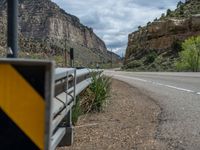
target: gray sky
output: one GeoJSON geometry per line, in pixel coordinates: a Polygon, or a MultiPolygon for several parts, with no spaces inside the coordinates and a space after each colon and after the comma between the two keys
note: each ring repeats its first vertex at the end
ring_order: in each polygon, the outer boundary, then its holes
{"type": "Polygon", "coordinates": [[[165,13],[168,8],[172,10],[175,9],[177,4],[179,0],[52,0],[56,3],[67,12],[78,17],[83,24],[87,26],[92,27],[95,33],[102,39],[103,39],[108,49],[112,49],[116,53],[120,55],[125,54],[125,50],[127,45],[128,39],[128,34],[136,30],[138,26],[143,26],[148,22],[160,17],[162,13],[165,13]]]}

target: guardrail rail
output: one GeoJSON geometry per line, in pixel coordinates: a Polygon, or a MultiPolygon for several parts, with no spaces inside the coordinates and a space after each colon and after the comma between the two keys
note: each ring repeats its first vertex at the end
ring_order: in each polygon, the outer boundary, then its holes
{"type": "Polygon", "coordinates": [[[72,118],[72,108],[76,103],[76,96],[78,95],[91,84],[92,80],[91,75],[92,72],[102,72],[102,70],[90,69],[77,69],[77,70],[73,68],[56,68],[55,73],[55,92],[53,100],[52,116],[51,135],[51,149],[54,150],[58,145],[61,146],[68,146],[72,144],[73,142],[73,137],[72,118]]]}
{"type": "Polygon", "coordinates": [[[26,59],[0,59],[0,118],[1,122],[0,145],[0,149],[31,149],[52,150],[59,146],[70,146],[73,142],[72,112],[73,107],[76,103],[76,96],[78,95],[92,83],[92,75],[103,70],[90,69],[62,68],[54,68],[55,64],[53,61],[32,60],[26,59]]]}

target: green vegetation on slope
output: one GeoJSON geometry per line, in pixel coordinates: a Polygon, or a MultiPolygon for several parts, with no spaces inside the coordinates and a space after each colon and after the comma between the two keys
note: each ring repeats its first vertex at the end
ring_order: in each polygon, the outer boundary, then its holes
{"type": "MultiPolygon", "coordinates": [[[[183,70],[183,63],[177,63],[180,57],[179,53],[183,50],[182,42],[186,39],[192,36],[196,36],[200,34],[200,29],[199,27],[200,23],[199,19],[200,15],[200,0],[189,0],[184,3],[180,2],[177,4],[177,8],[173,11],[168,9],[166,13],[167,14],[163,13],[159,19],[156,18],[152,23],[148,22],[146,26],[143,27],[139,26],[137,31],[134,32],[129,35],[129,41],[128,46],[126,51],[126,55],[123,68],[124,69],[132,71],[170,71],[185,70],[189,70],[188,66],[183,70]]],[[[193,69],[189,69],[192,71],[193,69]]]]}
{"type": "Polygon", "coordinates": [[[179,54],[180,56],[180,60],[176,62],[177,69],[180,71],[191,71],[196,72],[200,70],[200,36],[196,36],[198,37],[192,37],[186,40],[185,41],[182,45],[183,51],[182,50],[179,54]]]}
{"type": "Polygon", "coordinates": [[[132,60],[130,59],[128,64],[124,65],[122,68],[122,69],[130,71],[176,71],[176,66],[175,68],[174,62],[177,60],[172,57],[175,57],[168,52],[165,52],[159,55],[154,51],[149,51],[145,56],[140,59],[136,59],[132,58],[132,60]]]}
{"type": "Polygon", "coordinates": [[[173,18],[182,18],[191,17],[193,15],[200,14],[200,1],[198,0],[191,0],[185,3],[187,4],[184,4],[184,3],[180,1],[179,3],[178,1],[177,8],[175,11],[171,11],[170,9],[167,10],[166,15],[167,16],[163,15],[161,16],[164,16],[160,18],[162,19],[175,17],[173,18]]]}

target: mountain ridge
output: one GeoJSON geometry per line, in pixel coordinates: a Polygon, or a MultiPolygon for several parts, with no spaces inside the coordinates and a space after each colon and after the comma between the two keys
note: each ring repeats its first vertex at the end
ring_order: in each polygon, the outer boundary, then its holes
{"type": "Polygon", "coordinates": [[[130,34],[129,35],[128,45],[126,50],[126,54],[124,64],[124,68],[128,69],[132,69],[146,71],[175,71],[176,69],[174,64],[179,58],[178,53],[182,50],[181,43],[186,39],[192,36],[200,35],[200,1],[196,0],[189,0],[184,3],[182,2],[178,2],[176,11],[172,11],[168,9],[166,15],[162,14],[160,18],[156,19],[152,22],[147,23],[147,25],[143,27],[139,27],[138,30],[130,34]]]}
{"type": "MultiPolygon", "coordinates": [[[[88,65],[92,63],[99,62],[108,62],[111,56],[108,54],[106,46],[103,40],[98,37],[93,31],[93,29],[81,24],[79,18],[70,14],[66,12],[62,9],[55,3],[50,0],[42,0],[44,1],[36,0],[32,1],[28,0],[19,0],[19,42],[20,50],[30,53],[44,53],[50,57],[58,55],[63,55],[64,48],[67,48],[68,53],[71,46],[75,49],[76,63],[82,65],[80,64],[88,65]],[[84,58],[81,54],[85,55],[84,58]],[[84,60],[87,59],[87,61],[84,60]]],[[[0,46],[6,47],[6,0],[0,0],[0,37],[0,46]]]]}

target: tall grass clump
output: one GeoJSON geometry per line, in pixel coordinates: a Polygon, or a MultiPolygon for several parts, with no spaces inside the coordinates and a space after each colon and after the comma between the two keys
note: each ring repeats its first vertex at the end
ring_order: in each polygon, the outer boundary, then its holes
{"type": "Polygon", "coordinates": [[[106,101],[109,96],[111,87],[111,78],[104,75],[101,74],[103,73],[92,73],[92,82],[90,86],[80,94],[77,98],[77,102],[72,111],[72,124],[74,125],[77,123],[78,119],[81,115],[86,114],[90,112],[100,112],[105,104],[106,104],[106,101]]]}
{"type": "Polygon", "coordinates": [[[95,97],[94,96],[94,100],[91,107],[91,111],[98,111],[98,112],[102,110],[103,107],[106,102],[107,98],[109,97],[111,86],[111,77],[108,77],[104,75],[101,74],[103,73],[93,73],[92,78],[92,83],[89,88],[93,92],[95,97]]]}
{"type": "Polygon", "coordinates": [[[72,124],[75,125],[77,123],[79,116],[83,114],[82,109],[80,103],[79,97],[77,97],[77,101],[75,105],[73,106],[72,111],[72,124]]]}

